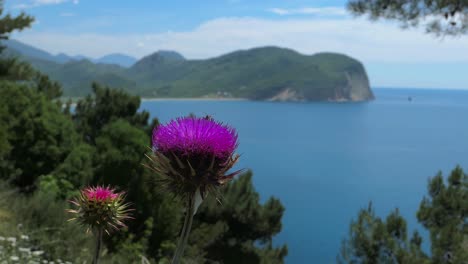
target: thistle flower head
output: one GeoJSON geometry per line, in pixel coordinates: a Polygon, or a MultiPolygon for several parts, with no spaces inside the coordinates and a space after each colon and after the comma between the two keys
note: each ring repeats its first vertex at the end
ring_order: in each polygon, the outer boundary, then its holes
{"type": "Polygon", "coordinates": [[[198,189],[204,199],[206,191],[214,190],[219,186],[224,184],[233,178],[239,171],[226,175],[227,171],[232,168],[240,156],[234,153],[238,144],[236,131],[231,127],[216,121],[210,117],[203,118],[191,117],[184,117],[175,119],[164,125],[154,128],[152,137],[153,149],[153,156],[147,156],[152,162],[146,166],[153,170],[162,177],[161,184],[174,194],[185,197],[194,195],[198,189]]]}
{"type": "Polygon", "coordinates": [[[126,226],[123,221],[130,218],[129,213],[129,204],[124,203],[124,199],[125,193],[121,192],[116,192],[116,190],[109,187],[98,186],[94,187],[88,187],[82,190],[81,191],[79,196],[74,200],[70,201],[76,208],[67,211],[75,215],[69,220],[77,220],[79,223],[88,228],[88,230],[97,228],[102,229],[109,234],[112,230],[116,230],[126,226]]]}
{"type": "Polygon", "coordinates": [[[104,202],[102,201],[111,200],[115,200],[119,195],[118,193],[114,193],[114,190],[107,187],[98,186],[96,187],[89,187],[84,189],[83,192],[84,194],[88,200],[94,200],[104,202]]]}
{"type": "Polygon", "coordinates": [[[224,161],[232,155],[237,146],[237,135],[234,129],[221,123],[217,122],[210,118],[205,118],[185,117],[172,120],[168,124],[154,128],[152,140],[154,149],[164,154],[174,153],[183,157],[204,156],[215,157],[224,161]]]}

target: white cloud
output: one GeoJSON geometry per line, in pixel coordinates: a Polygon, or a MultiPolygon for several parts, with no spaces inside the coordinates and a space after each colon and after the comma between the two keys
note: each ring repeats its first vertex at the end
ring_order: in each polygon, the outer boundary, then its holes
{"type": "Polygon", "coordinates": [[[291,48],[306,54],[327,51],[344,53],[364,61],[375,62],[435,62],[468,61],[468,37],[438,39],[426,34],[417,29],[403,30],[393,24],[371,23],[366,20],[340,19],[300,19],[274,20],[251,18],[219,18],[202,24],[191,31],[137,34],[107,35],[103,34],[66,32],[62,33],[42,32],[22,32],[16,36],[19,40],[55,53],[62,52],[98,57],[113,52],[123,52],[139,57],[146,55],[159,49],[170,49],[178,51],[190,58],[204,58],[216,56],[230,51],[268,45],[273,45],[291,48]]]}
{"type": "Polygon", "coordinates": [[[71,2],[74,4],[78,4],[79,2],[79,0],[32,0],[27,3],[18,4],[13,6],[14,9],[24,9],[37,7],[47,5],[54,5],[61,4],[69,2],[71,2]]]}
{"type": "Polygon", "coordinates": [[[65,13],[60,13],[60,16],[63,17],[73,17],[76,15],[74,13],[64,12],[65,13]]]}
{"type": "Polygon", "coordinates": [[[30,6],[26,4],[17,4],[12,7],[15,9],[23,9],[30,8],[30,6]]]}
{"type": "Polygon", "coordinates": [[[285,15],[289,14],[289,11],[285,9],[277,8],[272,8],[267,11],[280,15],[285,15]]]}
{"type": "Polygon", "coordinates": [[[342,7],[304,7],[302,8],[292,9],[274,8],[267,10],[270,12],[275,13],[275,14],[284,16],[285,15],[305,15],[326,16],[346,16],[347,14],[346,10],[342,7]]]}
{"type": "Polygon", "coordinates": [[[38,5],[45,5],[60,4],[65,2],[68,0],[33,0],[32,3],[38,5]]]}

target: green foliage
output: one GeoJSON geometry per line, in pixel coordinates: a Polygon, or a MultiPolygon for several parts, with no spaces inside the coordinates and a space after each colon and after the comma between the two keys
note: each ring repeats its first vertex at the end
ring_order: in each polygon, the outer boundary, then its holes
{"type": "Polygon", "coordinates": [[[83,136],[86,142],[93,144],[100,130],[107,124],[117,119],[125,119],[132,125],[138,128],[143,128],[147,126],[149,114],[145,111],[141,112],[137,112],[140,106],[140,98],[136,96],[132,96],[120,90],[115,90],[108,87],[104,87],[96,83],[92,83],[93,95],[89,95],[78,102],[73,117],[77,125],[78,129],[83,136]]]}
{"type": "MultiPolygon", "coordinates": [[[[37,192],[30,197],[7,191],[1,209],[9,212],[10,216],[7,220],[2,221],[2,227],[10,223],[11,227],[7,232],[2,232],[3,234],[17,236],[20,234],[27,234],[29,237],[29,242],[36,248],[46,253],[41,257],[51,260],[61,259],[79,263],[88,258],[89,250],[92,243],[89,236],[84,233],[82,228],[72,223],[67,222],[68,216],[65,211],[68,205],[67,201],[57,200],[53,194],[46,192],[37,192]]],[[[1,193],[5,193],[4,189],[1,193]]]]}
{"type": "Polygon", "coordinates": [[[133,207],[139,211],[148,210],[147,205],[149,197],[145,197],[146,187],[144,181],[144,170],[142,162],[149,143],[149,138],[142,130],[132,126],[125,120],[119,119],[103,127],[102,131],[96,140],[97,160],[97,164],[94,182],[118,186],[123,190],[128,190],[128,199],[134,203],[133,207]]]}
{"type": "Polygon", "coordinates": [[[271,246],[273,236],[281,231],[281,219],[285,209],[276,198],[271,198],[262,206],[259,201],[259,196],[252,185],[252,172],[247,172],[231,183],[223,190],[221,204],[213,197],[208,198],[201,206],[195,218],[195,227],[191,235],[189,244],[198,247],[201,252],[205,252],[200,259],[208,260],[223,263],[283,263],[283,259],[287,254],[287,246],[277,247],[271,246]]]}
{"type": "MultiPolygon", "coordinates": [[[[62,93],[59,85],[33,69],[30,65],[24,62],[20,62],[13,58],[1,57],[0,62],[0,149],[0,178],[9,180],[24,190],[30,190],[34,188],[35,181],[39,176],[50,173],[65,159],[77,137],[72,124],[67,118],[62,115],[60,109],[56,104],[52,104],[49,100],[57,97],[62,93]]],[[[0,19],[0,39],[8,39],[10,32],[19,31],[30,26],[34,19],[22,13],[14,18],[8,14],[0,19]]],[[[0,1],[0,14],[3,14],[3,1],[0,1]]],[[[1,53],[4,48],[0,48],[1,53]]]]}
{"type": "Polygon", "coordinates": [[[376,216],[371,203],[367,209],[361,209],[356,220],[351,222],[349,234],[349,239],[343,241],[341,252],[337,259],[337,263],[361,263],[365,264],[392,263],[400,263],[419,264],[428,263],[427,255],[425,256],[420,247],[421,243],[421,239],[417,232],[414,233],[412,239],[408,241],[406,220],[399,214],[398,209],[394,211],[384,220],[376,216]]]}
{"type": "Polygon", "coordinates": [[[0,80],[15,81],[22,81],[32,79],[34,70],[29,63],[18,61],[16,58],[8,57],[0,60],[0,80]]]}
{"type": "Polygon", "coordinates": [[[341,253],[337,258],[339,263],[432,263],[437,264],[444,263],[465,264],[468,259],[468,177],[458,165],[451,173],[446,184],[441,173],[430,180],[428,186],[428,197],[424,197],[417,213],[418,221],[429,230],[431,239],[431,254],[427,257],[421,250],[422,239],[416,232],[408,242],[407,235],[406,221],[398,214],[398,210],[391,213],[385,221],[376,216],[371,206],[366,210],[361,210],[356,221],[351,222],[349,238],[343,241],[341,253]]]}
{"type": "Polygon", "coordinates": [[[375,20],[381,18],[400,21],[404,27],[412,27],[417,26],[421,21],[426,25],[426,32],[438,35],[459,35],[468,33],[468,2],[464,0],[447,0],[443,1],[433,0],[414,0],[406,1],[384,0],[351,0],[348,4],[348,9],[355,15],[361,15],[368,14],[371,20],[375,20]]]}
{"type": "Polygon", "coordinates": [[[32,81],[38,91],[46,96],[46,98],[51,99],[57,98],[62,95],[62,89],[59,83],[51,80],[47,75],[43,75],[42,73],[38,72],[34,72],[34,76],[33,77],[30,81],[32,81]]]}
{"type": "Polygon", "coordinates": [[[9,119],[6,105],[0,105],[0,167],[6,167],[8,162],[6,159],[6,155],[10,152],[12,146],[9,144],[8,135],[8,128],[9,124],[8,123],[9,119]]]}
{"type": "Polygon", "coordinates": [[[74,188],[79,188],[92,184],[95,171],[94,165],[95,149],[91,146],[82,142],[81,144],[75,145],[64,161],[54,170],[53,174],[55,178],[65,180],[71,183],[74,188]]]}
{"type": "Polygon", "coordinates": [[[25,85],[29,86],[41,93],[48,99],[53,99],[59,97],[62,93],[62,89],[60,85],[56,82],[51,80],[48,76],[43,74],[35,70],[28,62],[21,61],[16,58],[12,58],[8,57],[0,60],[0,81],[5,81],[20,82],[25,85]]]}
{"type": "Polygon", "coordinates": [[[64,178],[59,178],[52,175],[45,175],[40,177],[38,187],[38,192],[42,193],[46,193],[51,196],[62,200],[71,198],[79,194],[75,186],[64,178]]]}
{"type": "Polygon", "coordinates": [[[424,197],[417,214],[418,220],[430,231],[432,258],[433,263],[465,263],[468,259],[468,177],[458,165],[451,173],[446,184],[441,173],[430,180],[428,184],[428,197],[424,197]]]}
{"type": "MultiPolygon", "coordinates": [[[[23,12],[21,12],[18,16],[14,17],[13,17],[9,14],[6,15],[1,18],[0,19],[0,25],[2,25],[0,28],[0,40],[3,40],[8,39],[10,33],[14,31],[20,31],[31,26],[31,25],[34,20],[32,17],[27,15],[23,12]]],[[[2,15],[4,10],[3,5],[4,7],[4,1],[0,0],[0,15],[2,15]]]]}
{"type": "Polygon", "coordinates": [[[0,103],[6,110],[6,114],[3,118],[8,134],[7,136],[8,144],[11,148],[7,155],[4,155],[7,165],[0,168],[0,178],[12,180],[14,184],[26,190],[32,188],[37,178],[41,175],[45,175],[50,173],[65,160],[79,138],[70,119],[62,114],[61,110],[57,104],[50,102],[43,94],[31,89],[24,85],[20,85],[9,82],[2,82],[0,92],[0,103]]]}
{"type": "Polygon", "coordinates": [[[142,153],[145,153],[148,149],[150,140],[143,130],[137,128],[128,123],[128,121],[122,119],[118,119],[104,126],[96,140],[96,146],[98,154],[98,165],[97,174],[103,181],[105,176],[111,178],[105,181],[109,183],[122,186],[134,177],[134,173],[140,174],[143,169],[141,165],[143,157],[142,153]],[[100,173],[100,170],[105,170],[107,173],[100,173]],[[112,181],[117,180],[117,182],[112,181]]]}

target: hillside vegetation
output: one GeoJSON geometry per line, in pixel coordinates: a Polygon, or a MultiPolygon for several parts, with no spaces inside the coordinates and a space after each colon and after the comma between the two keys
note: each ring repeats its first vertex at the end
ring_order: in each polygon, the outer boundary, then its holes
{"type": "Polygon", "coordinates": [[[214,58],[203,60],[188,60],[175,51],[159,51],[143,58],[127,68],[114,64],[95,63],[86,59],[77,59],[62,63],[52,60],[53,55],[48,56],[31,46],[32,51],[28,51],[23,43],[18,49],[15,45],[9,45],[10,53],[18,55],[38,69],[63,85],[65,96],[83,96],[90,93],[90,84],[94,81],[114,87],[121,88],[133,94],[148,97],[236,97],[258,100],[301,101],[360,101],[374,99],[365,69],[359,61],[345,55],[333,53],[322,53],[306,56],[289,49],[274,47],[264,47],[238,51],[214,58]]]}

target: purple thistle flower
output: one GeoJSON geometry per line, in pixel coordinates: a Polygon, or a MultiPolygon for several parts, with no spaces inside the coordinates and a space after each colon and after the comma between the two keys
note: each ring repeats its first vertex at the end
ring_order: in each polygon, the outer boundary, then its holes
{"type": "Polygon", "coordinates": [[[179,263],[189,236],[194,214],[208,192],[216,192],[218,187],[230,181],[235,175],[239,174],[241,170],[226,174],[237,162],[239,155],[234,153],[238,145],[236,131],[230,127],[214,120],[210,117],[203,118],[189,117],[174,119],[167,124],[156,127],[153,131],[152,141],[153,145],[153,155],[148,157],[152,163],[144,165],[153,170],[159,177],[160,187],[182,198],[187,203],[187,210],[181,234],[172,263],[179,263]]]}
{"type": "Polygon", "coordinates": [[[238,137],[234,128],[216,121],[209,117],[204,118],[190,117],[184,117],[175,119],[164,125],[154,128],[152,138],[154,156],[148,157],[153,163],[145,165],[162,177],[160,185],[173,193],[181,196],[187,198],[193,197],[197,190],[200,192],[202,199],[207,191],[213,191],[219,186],[223,185],[240,172],[238,171],[226,175],[227,171],[232,168],[240,156],[234,153],[238,145],[237,141],[238,137]]]}
{"type": "Polygon", "coordinates": [[[85,226],[88,230],[102,230],[109,234],[113,230],[117,230],[126,226],[123,221],[131,218],[129,215],[130,209],[128,209],[129,204],[124,203],[125,192],[117,193],[114,188],[98,186],[96,187],[88,187],[80,191],[80,195],[74,200],[70,201],[76,208],[68,210],[68,212],[74,214],[74,218],[71,218],[70,221],[77,220],[81,225],[85,226]]]}
{"type": "Polygon", "coordinates": [[[212,157],[214,156],[221,160],[225,160],[231,156],[237,147],[237,135],[235,129],[211,119],[188,117],[173,120],[167,124],[155,128],[153,132],[152,141],[154,149],[164,154],[174,153],[186,157],[199,156],[197,155],[212,157]]]}

